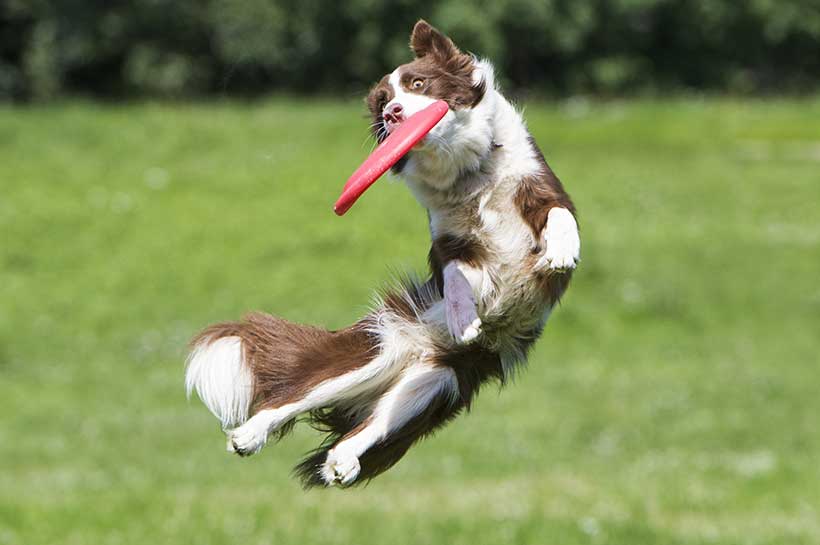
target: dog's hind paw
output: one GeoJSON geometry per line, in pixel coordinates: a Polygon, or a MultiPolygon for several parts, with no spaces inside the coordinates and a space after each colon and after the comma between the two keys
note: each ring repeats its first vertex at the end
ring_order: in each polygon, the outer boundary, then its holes
{"type": "Polygon", "coordinates": [[[332,486],[336,484],[343,486],[347,486],[353,483],[359,475],[361,468],[358,457],[353,454],[337,448],[329,451],[325,462],[322,466],[321,471],[322,478],[328,486],[332,486]]]}
{"type": "Polygon", "coordinates": [[[252,418],[239,427],[229,431],[227,434],[227,451],[236,453],[241,456],[249,456],[261,450],[267,442],[269,431],[269,427],[264,423],[256,421],[252,418]]]}

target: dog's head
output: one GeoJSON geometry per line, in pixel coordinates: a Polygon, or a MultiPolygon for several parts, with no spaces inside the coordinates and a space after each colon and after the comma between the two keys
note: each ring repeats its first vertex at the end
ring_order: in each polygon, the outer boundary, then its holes
{"type": "Polygon", "coordinates": [[[492,70],[489,64],[459,50],[452,40],[421,19],[413,28],[409,44],[415,56],[414,61],[402,65],[383,77],[372,89],[366,100],[371,114],[373,131],[378,142],[382,141],[405,119],[438,100],[444,100],[449,106],[449,111],[433,130],[401,161],[394,167],[394,171],[410,178],[417,178],[439,189],[447,188],[460,172],[479,165],[476,156],[492,146],[492,133],[487,112],[479,113],[483,104],[486,111],[487,96],[493,92],[492,70]]]}

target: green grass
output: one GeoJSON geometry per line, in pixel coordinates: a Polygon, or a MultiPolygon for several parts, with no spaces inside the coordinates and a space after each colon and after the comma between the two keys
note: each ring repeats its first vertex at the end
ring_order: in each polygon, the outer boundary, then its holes
{"type": "Polygon", "coordinates": [[[288,473],[300,454],[317,443],[318,435],[306,428],[248,460],[227,455],[217,423],[197,400],[186,402],[181,384],[186,341],[199,327],[257,309],[337,328],[364,314],[372,289],[389,278],[391,268],[423,268],[428,241],[424,213],[400,184],[380,183],[342,220],[330,211],[343,181],[369,150],[360,104],[281,100],[255,104],[105,106],[81,102],[0,112],[0,544],[358,543],[421,544],[820,544],[820,396],[817,389],[820,310],[820,101],[675,100],[654,102],[529,104],[525,111],[533,132],[574,198],[581,215],[584,259],[561,309],[554,314],[526,372],[500,395],[491,387],[482,393],[472,412],[413,450],[396,468],[362,489],[303,492],[288,473]]]}

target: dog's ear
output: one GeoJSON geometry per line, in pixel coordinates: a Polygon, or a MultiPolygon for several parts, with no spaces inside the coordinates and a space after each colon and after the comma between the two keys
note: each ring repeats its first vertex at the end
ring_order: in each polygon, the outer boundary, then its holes
{"type": "Polygon", "coordinates": [[[429,55],[440,61],[445,62],[462,54],[452,41],[452,40],[440,32],[424,20],[420,19],[415,25],[411,33],[410,44],[411,49],[415,54],[418,59],[429,55]]]}

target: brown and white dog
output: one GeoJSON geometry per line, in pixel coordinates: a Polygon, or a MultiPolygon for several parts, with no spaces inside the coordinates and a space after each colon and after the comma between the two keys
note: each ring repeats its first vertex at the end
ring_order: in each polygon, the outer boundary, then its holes
{"type": "Polygon", "coordinates": [[[258,452],[272,436],[283,436],[300,415],[307,415],[313,425],[327,433],[325,442],[295,469],[306,486],[361,483],[392,467],[414,443],[468,408],[480,387],[490,380],[504,382],[525,359],[528,349],[540,335],[549,314],[566,289],[579,257],[580,244],[573,204],[528,131],[521,116],[497,89],[491,64],[460,51],[451,40],[422,20],[412,30],[411,48],[416,58],[383,77],[366,98],[379,142],[401,121],[440,98],[451,107],[440,123],[393,168],[428,212],[432,243],[429,258],[431,273],[429,280],[401,279],[398,287],[380,295],[378,307],[354,325],[335,332],[296,324],[262,313],[249,314],[243,321],[213,325],[194,338],[185,377],[188,393],[194,390],[226,429],[229,450],[244,456],[258,452]]]}

